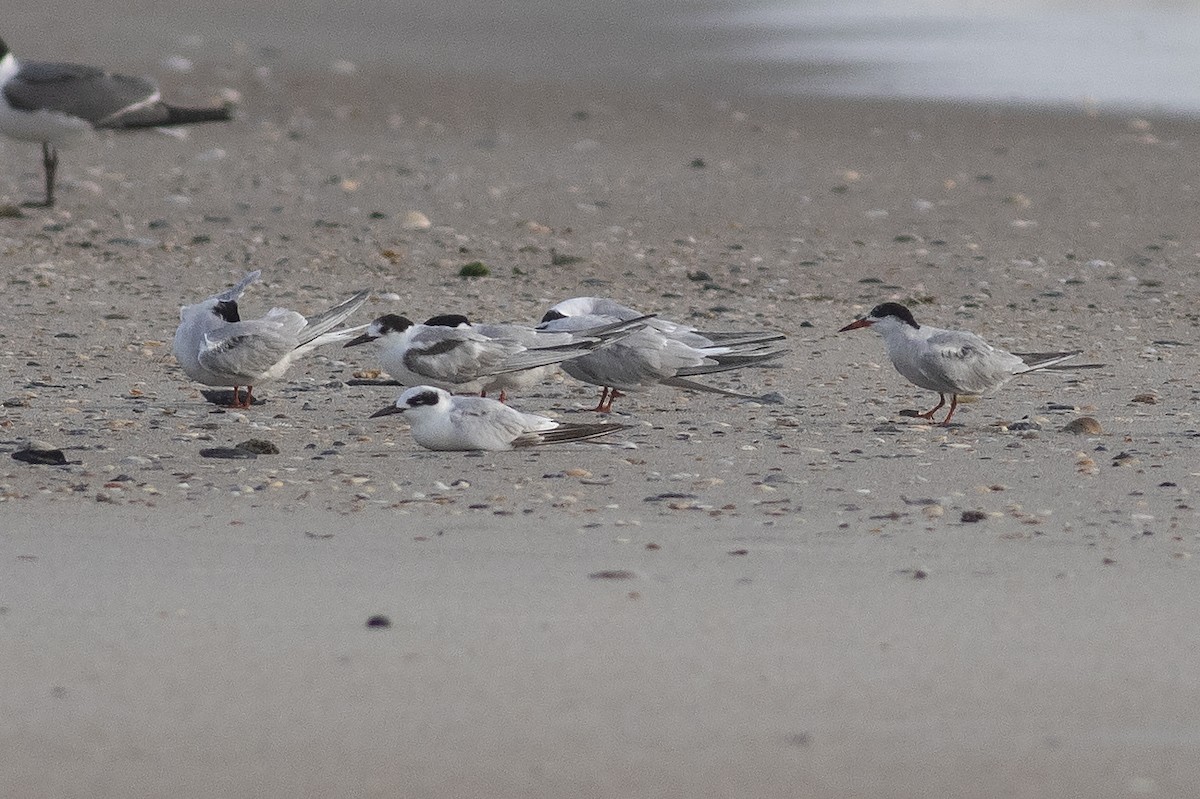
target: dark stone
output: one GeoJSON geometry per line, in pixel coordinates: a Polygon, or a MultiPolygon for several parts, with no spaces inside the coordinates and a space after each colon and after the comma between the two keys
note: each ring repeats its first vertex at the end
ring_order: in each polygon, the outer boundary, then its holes
{"type": "Polygon", "coordinates": [[[19,461],[35,465],[66,465],[67,461],[62,450],[58,449],[31,449],[27,448],[12,453],[12,458],[19,461]]]}

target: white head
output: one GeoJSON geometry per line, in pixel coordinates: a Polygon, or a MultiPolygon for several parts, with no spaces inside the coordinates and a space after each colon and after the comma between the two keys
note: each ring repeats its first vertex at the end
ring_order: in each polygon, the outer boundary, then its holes
{"type": "Polygon", "coordinates": [[[381,409],[372,414],[370,418],[374,418],[397,414],[405,414],[411,418],[424,418],[437,414],[448,413],[452,400],[452,394],[442,389],[425,385],[407,388],[392,404],[381,409]]]}

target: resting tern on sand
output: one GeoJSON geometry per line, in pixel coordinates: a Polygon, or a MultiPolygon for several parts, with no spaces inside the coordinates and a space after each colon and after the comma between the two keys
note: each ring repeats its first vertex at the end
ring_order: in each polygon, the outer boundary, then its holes
{"type": "Polygon", "coordinates": [[[1079,354],[1081,350],[1043,353],[1012,353],[992,346],[979,336],[966,331],[948,330],[918,324],[909,309],[895,301],[876,305],[869,314],[841,328],[839,332],[871,327],[882,335],[889,358],[898,372],[915,385],[939,393],[939,402],[934,408],[916,416],[933,421],[935,412],[945,405],[947,394],[951,395],[950,410],[940,424],[946,426],[955,412],[959,395],[980,395],[998,388],[1017,375],[1041,370],[1058,371],[1098,368],[1104,364],[1058,365],[1079,354]]]}
{"type": "Polygon", "coordinates": [[[580,424],[560,422],[543,416],[521,412],[492,399],[468,396],[455,396],[437,387],[422,385],[407,389],[390,405],[372,414],[372,418],[402,413],[409,423],[414,439],[420,446],[433,450],[506,450],[551,444],[588,440],[629,427],[621,424],[601,423],[580,424]]]}
{"type": "Polygon", "coordinates": [[[0,38],[0,133],[13,139],[42,143],[45,183],[45,200],[31,205],[53,207],[58,148],[71,145],[86,132],[95,129],[138,129],[230,120],[230,106],[198,108],[176,107],[163,102],[158,87],[149,79],[113,74],[94,67],[73,64],[18,60],[0,38]]]}
{"type": "Polygon", "coordinates": [[[381,365],[387,373],[404,385],[430,385],[457,393],[482,393],[499,390],[503,402],[506,391],[527,388],[544,379],[557,364],[593,351],[644,326],[643,318],[605,323],[568,333],[548,333],[516,325],[473,324],[463,315],[438,315],[419,325],[397,314],[387,314],[372,321],[361,335],[346,343],[346,348],[377,341],[381,365]]]}
{"type": "MultiPolygon", "coordinates": [[[[767,343],[785,339],[785,335],[764,331],[718,332],[703,331],[654,316],[646,321],[646,328],[594,352],[562,363],[563,370],[575,379],[601,387],[601,396],[595,412],[611,413],[613,401],[625,392],[646,390],[660,384],[692,390],[745,398],[739,394],[692,381],[689,377],[763,364],[785,354],[789,350],[770,348],[767,343]]],[[[568,332],[640,316],[640,312],[605,298],[579,297],[560,302],[547,311],[537,329],[555,332],[568,332]]]]}
{"type": "Polygon", "coordinates": [[[248,286],[256,281],[261,273],[257,270],[248,274],[234,287],[199,303],[181,307],[180,324],[174,337],[173,352],[181,367],[190,378],[206,385],[233,387],[232,408],[250,408],[253,387],[265,382],[280,379],[295,361],[322,345],[343,342],[357,334],[363,327],[333,330],[366,301],[370,291],[363,290],[335,306],[310,318],[284,308],[273,308],[261,319],[241,320],[237,302],[248,286]],[[238,398],[241,385],[247,388],[244,403],[238,398]]]}

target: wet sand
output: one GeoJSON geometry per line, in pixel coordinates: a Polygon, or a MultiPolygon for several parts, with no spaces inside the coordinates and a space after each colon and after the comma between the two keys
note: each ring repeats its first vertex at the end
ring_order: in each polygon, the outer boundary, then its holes
{"type": "MultiPolygon", "coordinates": [[[[353,72],[231,57],[162,78],[172,96],[200,102],[237,89],[244,109],[235,124],[194,129],[184,142],[157,134],[97,138],[63,154],[60,207],[0,221],[4,306],[0,557],[8,564],[3,590],[5,795],[757,796],[1186,796],[1200,776],[1194,581],[1198,482],[1195,193],[1200,126],[1184,121],[1016,113],[917,105],[774,100],[427,75],[364,66],[353,72]],[[261,393],[268,403],[241,413],[210,406],[169,357],[178,305],[205,297],[256,267],[265,271],[243,308],[318,310],[363,287],[377,291],[357,322],[385,312],[532,321],[560,298],[595,293],[707,327],[781,329],[794,351],[780,366],[713,382],[766,399],[754,403],[664,389],[619,400],[619,418],[635,427],[608,444],[482,455],[422,452],[394,419],[368,419],[396,390],[349,382],[376,364],[360,350],[325,350],[261,393]],[[935,400],[895,374],[874,334],[833,332],[879,301],[908,301],[921,321],[971,329],[1015,351],[1077,348],[1108,367],[1093,373],[1030,376],[961,409],[948,430],[900,416],[935,400]],[[27,466],[7,456],[31,439],[63,448],[67,467],[27,466]],[[199,455],[255,437],[272,441],[281,454],[234,462],[199,455]],[[1083,414],[1099,420],[1103,435],[1073,436],[1058,429],[1083,414]],[[491,276],[464,281],[457,270],[478,260],[491,276]],[[428,216],[430,230],[403,230],[408,211],[428,216]]],[[[519,408],[591,421],[595,390],[565,380],[512,400],[519,408]]],[[[19,202],[41,191],[34,147],[0,143],[0,202],[19,202]]]]}

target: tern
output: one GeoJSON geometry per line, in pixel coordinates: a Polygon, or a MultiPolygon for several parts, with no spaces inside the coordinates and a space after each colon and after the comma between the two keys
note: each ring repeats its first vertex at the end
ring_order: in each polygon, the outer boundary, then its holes
{"type": "Polygon", "coordinates": [[[346,343],[346,348],[376,341],[381,363],[385,371],[403,385],[430,385],[457,393],[482,393],[499,390],[503,399],[505,390],[526,388],[548,376],[548,369],[564,361],[587,354],[642,327],[642,320],[607,322],[569,333],[547,333],[516,325],[474,325],[464,315],[452,314],[434,316],[421,325],[397,314],[387,314],[371,322],[364,333],[346,343]]]}
{"type": "Polygon", "coordinates": [[[231,120],[231,106],[193,108],[177,107],[164,102],[158,87],[149,79],[114,74],[94,67],[74,64],[18,60],[0,38],[0,133],[13,139],[41,143],[45,181],[45,200],[32,206],[53,207],[55,200],[54,192],[59,148],[69,146],[88,131],[98,129],[138,129],[231,120]]]}
{"type": "MultiPolygon", "coordinates": [[[[599,402],[594,411],[611,413],[613,401],[625,392],[647,390],[658,384],[742,398],[747,396],[692,381],[689,377],[764,364],[789,352],[766,345],[783,339],[784,335],[767,331],[708,332],[656,317],[647,320],[645,328],[592,353],[563,362],[562,368],[570,377],[602,388],[599,402]]],[[[580,297],[560,302],[545,313],[537,329],[552,332],[571,332],[637,316],[640,312],[604,298],[580,297]]]]}
{"type": "Polygon", "coordinates": [[[211,386],[229,386],[233,388],[232,408],[249,408],[252,402],[252,392],[255,385],[281,378],[295,361],[322,345],[343,342],[357,334],[363,328],[334,329],[362,305],[370,294],[363,290],[320,314],[307,318],[297,312],[281,308],[273,308],[261,319],[241,320],[238,301],[248,286],[259,278],[260,270],[248,274],[234,287],[199,303],[181,307],[180,324],[174,337],[173,352],[184,372],[195,381],[211,386]],[[241,385],[247,388],[244,402],[238,397],[241,385]]]}
{"type": "Polygon", "coordinates": [[[502,450],[588,440],[627,428],[627,425],[607,423],[565,423],[543,416],[521,412],[494,399],[470,396],[455,396],[435,386],[419,385],[407,389],[393,403],[371,414],[371,419],[401,413],[410,424],[414,440],[424,448],[443,451],[502,450]]]}
{"type": "Polygon", "coordinates": [[[949,411],[940,424],[947,427],[956,409],[959,395],[981,395],[996,389],[1018,375],[1036,371],[1062,371],[1099,368],[1104,364],[1059,365],[1063,362],[1080,354],[1082,350],[1039,353],[1012,353],[992,346],[976,334],[965,331],[941,329],[917,323],[909,309],[897,302],[887,302],[874,307],[869,314],[841,328],[841,332],[870,327],[881,334],[889,357],[898,372],[913,384],[939,394],[939,403],[928,411],[915,416],[933,421],[934,413],[946,405],[946,394],[951,396],[949,411]]]}

